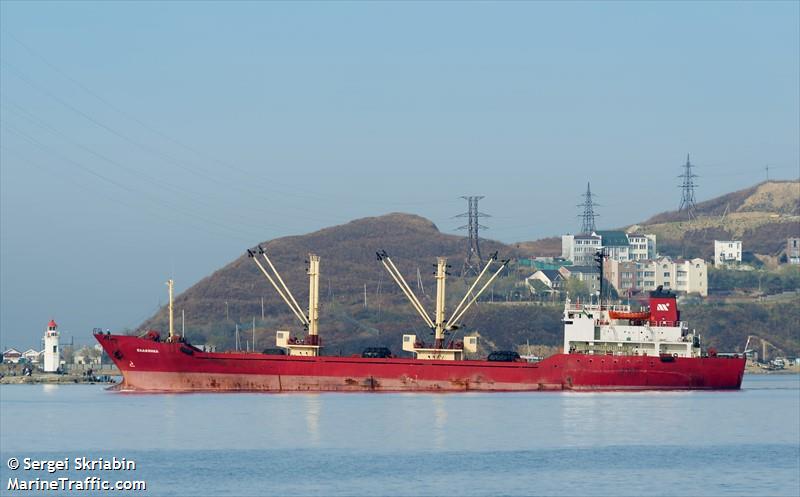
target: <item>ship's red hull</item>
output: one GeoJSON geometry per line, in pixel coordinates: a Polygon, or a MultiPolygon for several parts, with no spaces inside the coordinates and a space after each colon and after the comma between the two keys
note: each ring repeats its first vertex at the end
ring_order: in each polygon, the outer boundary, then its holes
{"type": "Polygon", "coordinates": [[[331,356],[307,357],[268,355],[257,353],[208,353],[180,343],[161,342],[130,336],[97,334],[96,338],[123,373],[122,389],[149,392],[238,391],[494,391],[577,390],[670,390],[693,389],[738,389],[741,385],[745,363],[745,358],[710,357],[698,358],[665,358],[642,356],[609,356],[574,354],[557,354],[537,363],[473,361],[441,361],[398,358],[382,359],[331,356]]]}

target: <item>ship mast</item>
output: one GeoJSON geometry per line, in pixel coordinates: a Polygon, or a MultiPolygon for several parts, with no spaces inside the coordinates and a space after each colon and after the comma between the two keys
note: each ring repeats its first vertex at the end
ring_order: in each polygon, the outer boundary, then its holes
{"type": "Polygon", "coordinates": [[[247,250],[248,255],[255,263],[259,269],[303,326],[304,330],[308,330],[308,335],[305,341],[289,338],[289,332],[280,330],[276,332],[276,343],[278,347],[286,349],[290,355],[316,356],[319,352],[320,344],[318,333],[319,296],[319,267],[320,257],[314,254],[309,254],[307,273],[309,277],[309,298],[307,315],[299,305],[278,271],[263,248],[259,245],[258,253],[263,256],[270,271],[259,261],[256,252],[252,250],[247,250]]]}
{"type": "Polygon", "coordinates": [[[169,305],[168,303],[169,323],[169,338],[171,342],[174,337],[174,325],[173,302],[173,290],[174,282],[171,278],[165,283],[168,287],[169,305]]]}
{"type": "Polygon", "coordinates": [[[445,324],[445,311],[446,271],[446,257],[437,257],[437,264],[436,281],[437,285],[435,317],[435,339],[434,348],[440,349],[444,346],[445,324]]]}
{"type": "Polygon", "coordinates": [[[509,261],[505,259],[500,266],[473,297],[468,301],[469,297],[481,281],[492,263],[497,260],[497,253],[493,254],[485,266],[457,306],[449,319],[445,318],[447,262],[446,257],[438,257],[436,277],[437,286],[435,314],[432,320],[385,250],[376,253],[377,257],[404,293],[414,308],[434,333],[434,343],[432,348],[427,348],[422,344],[418,343],[415,335],[404,335],[403,342],[403,348],[416,354],[417,358],[426,359],[439,359],[454,360],[463,358],[463,351],[475,352],[477,348],[477,337],[466,337],[462,348],[451,347],[445,348],[445,335],[450,331],[458,328],[457,322],[488,287],[506,266],[509,261]]]}
{"type": "Polygon", "coordinates": [[[309,343],[313,345],[318,345],[318,324],[319,302],[319,263],[320,257],[313,254],[309,254],[309,266],[308,270],[309,280],[309,298],[308,317],[309,323],[308,327],[309,337],[309,343]]]}

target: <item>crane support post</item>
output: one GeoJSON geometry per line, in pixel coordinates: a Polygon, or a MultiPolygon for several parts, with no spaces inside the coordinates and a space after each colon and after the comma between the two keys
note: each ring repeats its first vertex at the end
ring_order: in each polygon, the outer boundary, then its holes
{"type": "Polygon", "coordinates": [[[453,328],[457,322],[463,315],[479,297],[489,286],[505,267],[509,261],[505,260],[493,275],[489,279],[478,292],[470,301],[459,313],[459,314],[453,317],[451,322],[448,323],[448,328],[453,328]]]}
{"type": "Polygon", "coordinates": [[[267,279],[272,285],[278,293],[295,315],[301,322],[305,327],[308,323],[307,318],[303,315],[301,311],[294,307],[291,302],[284,293],[268,272],[263,266],[257,259],[256,257],[252,257],[253,260],[258,267],[267,279]]]}
{"type": "Polygon", "coordinates": [[[409,300],[414,308],[420,315],[428,326],[433,330],[435,326],[430,318],[426,313],[419,302],[416,298],[411,290],[406,288],[402,275],[395,273],[396,268],[386,256],[380,258],[380,260],[386,269],[409,300]]]}
{"type": "MultiPolygon", "coordinates": [[[[318,335],[319,295],[319,265],[320,257],[313,254],[309,254],[309,268],[308,272],[309,278],[309,307],[308,311],[309,323],[309,335],[314,336],[318,335]]],[[[318,342],[311,342],[316,344],[318,342]]]]}

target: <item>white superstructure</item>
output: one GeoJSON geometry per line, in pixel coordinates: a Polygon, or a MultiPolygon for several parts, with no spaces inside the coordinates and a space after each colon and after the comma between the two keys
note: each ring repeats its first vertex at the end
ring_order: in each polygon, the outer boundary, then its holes
{"type": "Polygon", "coordinates": [[[629,305],[605,305],[573,303],[567,300],[563,314],[564,328],[564,353],[576,353],[606,355],[631,355],[689,357],[696,357],[700,355],[699,336],[689,331],[687,324],[679,320],[674,295],[667,292],[652,292],[651,297],[651,310],[632,312],[629,305]]]}

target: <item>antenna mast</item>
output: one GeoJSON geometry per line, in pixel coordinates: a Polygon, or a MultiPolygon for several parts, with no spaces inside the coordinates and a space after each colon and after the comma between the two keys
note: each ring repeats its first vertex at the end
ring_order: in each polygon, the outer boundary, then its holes
{"type": "Polygon", "coordinates": [[[695,194],[694,189],[697,186],[693,179],[699,176],[692,172],[693,165],[690,162],[690,155],[687,154],[686,164],[683,166],[684,172],[677,177],[682,178],[682,183],[680,187],[682,191],[682,196],[680,205],[678,211],[680,212],[685,210],[689,219],[694,218],[696,205],[695,200],[695,194]]]}

